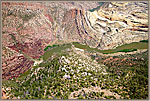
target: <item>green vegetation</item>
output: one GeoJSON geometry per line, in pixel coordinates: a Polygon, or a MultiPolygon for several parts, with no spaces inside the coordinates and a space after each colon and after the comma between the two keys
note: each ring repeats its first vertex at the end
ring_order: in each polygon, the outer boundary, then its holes
{"type": "MultiPolygon", "coordinates": [[[[55,59],[51,61],[48,65],[46,64],[45,63],[45,67],[44,69],[40,69],[40,72],[39,70],[38,75],[33,74],[31,77],[31,74],[35,72],[37,68],[36,66],[33,70],[29,71],[22,75],[18,78],[16,79],[19,80],[19,83],[16,83],[15,80],[7,80],[3,81],[3,85],[9,87],[13,88],[9,93],[13,94],[12,98],[14,96],[18,96],[22,98],[23,99],[30,99],[28,98],[33,99],[31,98],[43,99],[42,95],[40,94],[43,92],[44,92],[45,85],[49,86],[50,88],[52,84],[51,80],[54,80],[53,84],[54,83],[56,78],[57,78],[57,75],[55,75],[57,70],[58,70],[59,65],[58,60],[58,58],[55,58],[55,59]],[[56,68],[50,68],[50,66],[54,66],[56,68]],[[50,73],[50,78],[47,78],[47,77],[50,73]],[[30,94],[30,96],[27,95],[30,94]],[[48,71],[49,69],[49,73],[48,71]],[[49,80],[49,84],[48,82],[49,80]]],[[[55,83],[57,84],[56,86],[57,88],[60,84],[58,85],[57,83],[59,82],[55,83]]],[[[61,93],[57,94],[60,95],[60,94],[61,93]]]]}
{"type": "Polygon", "coordinates": [[[99,2],[99,6],[98,6],[95,8],[89,10],[90,12],[94,12],[96,10],[100,9],[100,7],[105,3],[103,2],[99,2]]]}
{"type": "MultiPolygon", "coordinates": [[[[84,67],[83,67],[80,69],[78,69],[79,64],[76,64],[75,68],[72,62],[78,61],[80,59],[76,57],[72,57],[72,59],[75,61],[69,60],[72,63],[67,63],[61,59],[61,56],[65,57],[64,56],[65,53],[62,53],[62,55],[58,54],[57,56],[52,55],[55,57],[52,60],[48,61],[46,61],[37,66],[34,67],[30,70],[21,75],[19,78],[12,80],[7,80],[4,82],[3,83],[3,87],[9,87],[11,86],[11,91],[6,91],[10,94],[11,92],[11,98],[15,97],[19,97],[22,99],[68,99],[68,98],[71,93],[72,92],[77,91],[82,88],[85,87],[91,87],[92,85],[96,85],[95,82],[94,83],[93,81],[91,86],[91,81],[94,80],[90,77],[93,77],[100,73],[101,71],[98,72],[98,73],[93,70],[88,70],[84,67]],[[91,76],[85,75],[82,74],[86,72],[91,74],[91,76]],[[70,75],[70,77],[65,79],[64,80],[64,75],[70,75]],[[65,72],[65,70],[61,70],[65,67],[68,72],[65,72]],[[72,76],[75,76],[79,78],[75,78],[72,76]],[[77,71],[78,70],[81,72],[77,73],[77,71]],[[10,83],[14,85],[10,86],[10,83]],[[89,80],[87,79],[84,78],[89,78],[89,80]],[[17,83],[16,81],[17,79],[17,83]]],[[[71,58],[70,55],[66,55],[66,57],[71,58]]],[[[78,98],[82,99],[82,95],[78,98]]]]}
{"type": "MultiPolygon", "coordinates": [[[[2,84],[4,88],[10,87],[12,89],[5,91],[9,94],[11,94],[11,98],[16,97],[20,97],[20,99],[68,99],[71,93],[75,93],[75,91],[80,91],[84,88],[99,87],[103,90],[109,90],[110,92],[114,92],[118,95],[123,99],[146,99],[148,96],[148,52],[138,53],[133,55],[113,56],[111,61],[103,62],[103,60],[111,57],[102,57],[98,60],[99,64],[93,61],[95,58],[93,54],[92,59],[83,57],[79,54],[77,54],[72,51],[66,51],[66,49],[71,48],[71,44],[65,44],[58,47],[54,45],[55,48],[46,51],[44,55],[40,58],[44,58],[44,62],[36,66],[32,67],[32,69],[27,71],[19,77],[15,79],[11,80],[3,80],[2,84]],[[106,73],[104,74],[101,72],[106,69],[106,73]]],[[[106,96],[104,92],[89,91],[89,92],[82,91],[78,94],[74,94],[73,96],[78,99],[116,99],[115,95],[106,96]]],[[[75,45],[80,47],[89,49],[91,51],[96,51],[91,48],[81,45],[77,43],[72,43],[75,45]]],[[[118,51],[128,52],[131,51],[136,51],[136,49],[124,49],[120,48],[118,51]]],[[[141,42],[144,43],[146,42],[141,42]]]]}
{"type": "Polygon", "coordinates": [[[15,45],[19,44],[18,43],[15,36],[13,34],[9,34],[14,42],[15,45]]]}
{"type": "Polygon", "coordinates": [[[137,51],[137,49],[125,49],[117,51],[118,52],[130,52],[137,51]]]}
{"type": "Polygon", "coordinates": [[[12,38],[14,41],[15,42],[16,42],[16,38],[13,34],[9,34],[12,38]]]}
{"type": "Polygon", "coordinates": [[[148,40],[142,40],[139,42],[144,42],[148,43],[148,40]]]}
{"type": "MultiPolygon", "coordinates": [[[[43,57],[43,60],[47,60],[50,56],[52,56],[53,53],[61,53],[61,51],[67,49],[67,48],[71,48],[71,44],[63,44],[65,45],[61,45],[58,47],[57,48],[55,44],[53,47],[56,47],[51,49],[47,51],[46,51],[42,57],[43,57]]],[[[52,47],[52,46],[51,45],[51,47],[52,47]]]]}
{"type": "MultiPolygon", "coordinates": [[[[29,73],[30,75],[31,70],[29,68],[29,70],[19,76],[17,79],[20,79],[28,75],[29,73]]],[[[32,68],[34,68],[33,66],[32,68]]]]}
{"type": "Polygon", "coordinates": [[[44,50],[44,51],[48,51],[47,50],[58,46],[60,45],[55,45],[55,44],[51,46],[49,44],[44,50]]]}
{"type": "Polygon", "coordinates": [[[16,80],[20,80],[25,79],[25,77],[29,75],[30,73],[39,67],[40,66],[35,66],[33,67],[32,67],[32,71],[31,70],[31,69],[30,69],[19,76],[16,80]]]}
{"type": "Polygon", "coordinates": [[[99,52],[105,54],[107,54],[119,52],[129,52],[136,51],[138,49],[148,49],[148,43],[142,42],[135,42],[128,44],[127,44],[120,46],[116,47],[118,48],[107,50],[100,50],[96,48],[91,48],[87,45],[83,45],[77,42],[73,42],[73,44],[75,47],[83,49],[88,51],[95,52],[99,52]]]}
{"type": "Polygon", "coordinates": [[[50,48],[51,48],[53,47],[49,45],[43,50],[46,51],[50,48]]]}
{"type": "Polygon", "coordinates": [[[13,80],[4,80],[3,78],[2,82],[4,86],[11,87],[17,87],[18,86],[16,82],[13,80]]]}
{"type": "MultiPolygon", "coordinates": [[[[112,91],[117,93],[121,95],[123,98],[128,99],[146,99],[148,96],[148,51],[143,53],[139,53],[132,55],[119,56],[115,56],[114,55],[113,60],[117,60],[115,61],[108,61],[104,63],[108,68],[108,72],[110,72],[110,77],[108,78],[111,78],[109,82],[105,83],[107,84],[105,85],[118,86],[117,88],[112,87],[110,88],[112,91]],[[126,60],[123,59],[127,58],[126,59],[126,60]],[[123,60],[125,61],[122,61],[123,60]]],[[[103,57],[100,61],[105,60],[103,57]]],[[[111,57],[106,57],[109,58],[111,57]]]]}
{"type": "Polygon", "coordinates": [[[21,15],[20,13],[19,17],[22,18],[23,21],[27,21],[34,17],[35,17],[36,14],[32,13],[30,14],[23,14],[21,15]]]}

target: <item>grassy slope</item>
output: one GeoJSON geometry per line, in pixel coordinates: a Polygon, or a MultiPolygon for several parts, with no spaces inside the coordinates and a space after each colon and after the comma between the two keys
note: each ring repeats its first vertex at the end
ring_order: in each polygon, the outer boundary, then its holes
{"type": "Polygon", "coordinates": [[[119,93],[126,98],[129,98],[127,97],[128,95],[130,99],[143,99],[148,97],[148,50],[147,52],[134,54],[132,55],[112,56],[114,57],[112,57],[113,59],[111,60],[107,59],[111,57],[111,56],[102,58],[102,59],[97,60],[101,63],[104,63],[108,68],[108,70],[112,75],[114,78],[112,79],[116,82],[113,83],[117,83],[120,87],[124,87],[121,89],[119,88],[115,89],[113,88],[112,90],[119,93]]]}
{"type": "Polygon", "coordinates": [[[105,50],[99,50],[96,48],[90,48],[89,46],[80,44],[78,43],[73,43],[74,46],[78,48],[84,49],[90,51],[94,51],[102,53],[115,53],[121,50],[128,49],[148,49],[148,43],[142,42],[132,42],[134,43],[127,44],[120,46],[115,49],[105,50]]]}
{"type": "Polygon", "coordinates": [[[59,53],[63,50],[69,48],[71,48],[71,44],[67,44],[65,45],[57,46],[54,48],[44,53],[43,57],[42,55],[43,59],[43,60],[47,60],[53,53],[59,53]]]}
{"type": "MultiPolygon", "coordinates": [[[[54,58],[53,60],[48,63],[42,65],[46,68],[40,70],[38,73],[39,76],[32,75],[34,76],[26,75],[22,75],[26,78],[22,78],[22,80],[26,80],[26,82],[22,83],[17,83],[14,81],[6,81],[5,84],[14,88],[12,91],[15,95],[16,96],[23,96],[20,98],[27,99],[48,99],[48,96],[51,96],[50,99],[68,99],[69,94],[74,91],[78,91],[78,90],[86,87],[87,88],[93,86],[97,86],[102,88],[103,89],[107,89],[118,94],[122,97],[126,99],[143,99],[147,98],[148,94],[148,75],[147,70],[148,72],[147,57],[147,52],[139,54],[122,56],[114,57],[114,59],[117,58],[133,58],[137,57],[139,59],[135,60],[131,59],[130,61],[128,60],[126,61],[134,63],[133,61],[135,61],[136,65],[132,66],[128,66],[124,67],[125,66],[117,67],[118,62],[112,64],[109,61],[106,65],[109,67],[107,75],[104,75],[99,72],[91,71],[87,71],[87,73],[91,73],[92,75],[91,76],[87,76],[81,77],[81,73],[86,71],[86,69],[82,70],[78,73],[75,72],[75,75],[79,77],[79,79],[73,79],[63,80],[62,78],[65,73],[66,72],[62,71],[57,72],[58,68],[61,65],[58,61],[58,57],[54,58]],[[44,95],[43,95],[45,89],[47,89],[45,97],[44,95]],[[98,78],[98,80],[97,81],[91,78],[98,78]],[[26,93],[28,92],[31,94],[23,94],[26,93]],[[50,77],[47,77],[49,73],[50,77]],[[27,80],[28,76],[30,79],[27,80]],[[38,77],[36,80],[34,78],[38,77]],[[48,88],[44,87],[48,86],[48,88]],[[143,60],[140,59],[143,58],[143,60]],[[49,91],[47,90],[50,89],[49,91]]],[[[105,96],[95,92],[88,92],[90,93],[85,96],[79,94],[76,98],[83,99],[91,99],[104,97],[108,99],[111,97],[109,96],[105,96]]],[[[69,72],[69,76],[70,74],[72,79],[72,77],[71,72],[69,72]]],[[[74,68],[75,71],[78,68],[74,68]]],[[[31,74],[34,70],[30,73],[31,74]]],[[[113,98],[115,98],[114,95],[113,98]]]]}
{"type": "MultiPolygon", "coordinates": [[[[23,95],[22,99],[23,98],[29,99],[40,99],[40,98],[44,99],[48,97],[48,96],[44,96],[39,93],[44,93],[44,89],[45,85],[47,85],[51,87],[51,91],[47,93],[46,91],[47,95],[52,94],[54,94],[54,98],[60,98],[67,99],[69,94],[73,91],[79,90],[83,87],[89,87],[92,85],[97,85],[103,88],[104,89],[110,89],[115,92],[119,94],[123,97],[128,99],[129,98],[146,98],[147,94],[147,88],[145,88],[147,84],[147,75],[146,70],[147,72],[147,66],[144,67],[146,68],[138,67],[140,68],[133,67],[129,68],[120,68],[120,71],[122,71],[122,73],[119,80],[117,72],[116,74],[115,72],[119,69],[117,68],[112,68],[112,69],[108,75],[103,75],[100,73],[96,73],[91,71],[89,72],[93,74],[92,75],[91,77],[99,77],[98,81],[93,80],[88,77],[90,76],[88,76],[84,78],[89,78],[85,81],[82,79],[76,80],[78,79],[64,81],[61,79],[65,72],[55,73],[59,69],[55,67],[57,67],[60,65],[57,58],[45,64],[40,65],[43,67],[43,66],[47,68],[48,69],[43,69],[40,73],[40,75],[46,74],[40,85],[39,84],[39,80],[37,81],[33,79],[36,77],[33,77],[22,84],[20,83],[16,83],[15,80],[3,80],[3,85],[8,86],[6,87],[11,87],[16,88],[11,91],[16,95],[14,96],[19,96],[23,95]],[[49,74],[51,74],[51,78],[47,78],[47,71],[50,67],[52,70],[49,74]],[[27,91],[31,92],[32,96],[28,95],[24,96],[24,92],[28,92],[27,91]],[[43,89],[42,91],[38,91],[38,87],[44,88],[43,89]],[[122,87],[125,89],[115,88],[115,86],[122,87]],[[141,75],[141,70],[144,74],[144,76],[141,75]],[[140,90],[136,93],[135,91],[136,89],[140,90]],[[126,74],[129,74],[129,77],[126,77],[126,74]],[[72,85],[76,86],[72,89],[72,85]],[[137,73],[134,75],[135,70],[137,73]],[[63,92],[57,92],[61,90],[63,92]],[[142,81],[145,80],[144,82],[139,82],[142,81]],[[78,86],[74,85],[78,84],[78,86]],[[64,85],[68,85],[68,87],[66,86],[64,85]],[[63,93],[63,94],[60,93],[64,92],[63,93]],[[106,79],[105,81],[103,80],[106,79]],[[101,84],[103,83],[104,85],[101,84]],[[38,94],[37,96],[35,95],[38,94]]],[[[52,49],[48,51],[43,55],[43,59],[46,60],[54,53],[61,53],[61,51],[67,48],[71,48],[71,44],[67,44],[67,45],[60,46],[52,49]]],[[[137,48],[142,49],[147,47],[147,44],[143,43],[133,43],[129,45],[124,45],[119,47],[114,51],[118,51],[117,49],[124,49],[137,48]]],[[[27,79],[27,76],[32,73],[31,70],[29,70],[23,74],[18,78],[17,78],[20,82],[27,79]]],[[[87,49],[90,51],[101,51],[99,50],[94,49],[87,47],[89,46],[82,45],[75,43],[73,43],[76,47],[81,48],[87,49]]],[[[34,69],[38,68],[38,66],[35,66],[34,69]]],[[[86,98],[80,95],[81,98],[86,98]]],[[[96,95],[95,95],[93,96],[98,96],[96,95]]]]}

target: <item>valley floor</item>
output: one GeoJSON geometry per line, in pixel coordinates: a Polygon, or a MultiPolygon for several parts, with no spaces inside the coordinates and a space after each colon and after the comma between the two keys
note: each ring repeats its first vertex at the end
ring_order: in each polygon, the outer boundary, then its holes
{"type": "Polygon", "coordinates": [[[36,61],[37,64],[19,77],[11,80],[3,80],[3,84],[2,88],[3,92],[3,99],[147,99],[148,97],[148,50],[134,52],[134,54],[127,54],[131,52],[128,52],[125,54],[116,55],[100,54],[97,52],[93,52],[78,48],[73,45],[68,44],[56,47],[46,52],[43,56],[43,60],[36,61]]]}

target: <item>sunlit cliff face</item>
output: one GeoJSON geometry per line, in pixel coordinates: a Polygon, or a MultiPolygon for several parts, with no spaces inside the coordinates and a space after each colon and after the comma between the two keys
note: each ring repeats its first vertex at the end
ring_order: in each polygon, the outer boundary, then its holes
{"type": "Polygon", "coordinates": [[[104,3],[99,9],[92,12],[83,10],[77,9],[70,10],[67,14],[65,21],[67,21],[64,26],[67,28],[69,27],[71,29],[66,29],[64,35],[66,34],[67,38],[66,39],[70,38],[74,39],[77,37],[81,38],[80,41],[84,43],[89,45],[91,47],[102,49],[109,49],[114,48],[120,45],[128,43],[135,42],[142,40],[148,39],[148,13],[147,6],[148,7],[147,3],[139,3],[141,2],[136,3],[132,2],[126,3],[117,3],[113,2],[111,3],[104,3]],[[74,35],[78,35],[75,37],[70,37],[74,35]]]}

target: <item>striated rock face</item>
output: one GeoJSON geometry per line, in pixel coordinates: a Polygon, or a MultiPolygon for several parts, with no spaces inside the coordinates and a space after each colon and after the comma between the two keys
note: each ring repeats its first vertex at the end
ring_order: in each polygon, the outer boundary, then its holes
{"type": "Polygon", "coordinates": [[[31,68],[34,62],[31,60],[27,58],[22,54],[20,54],[14,50],[13,50],[10,48],[3,48],[2,55],[2,79],[11,79],[15,77],[19,77],[18,76],[26,71],[31,68]]]}
{"type": "Polygon", "coordinates": [[[94,2],[89,5],[89,3],[87,2],[78,3],[66,2],[52,2],[48,3],[38,2],[3,2],[2,5],[2,39],[3,37],[2,44],[3,49],[2,54],[2,67],[3,73],[2,75],[3,79],[10,79],[14,77],[18,77],[18,76],[26,71],[33,66],[34,63],[32,59],[36,59],[40,57],[40,56],[44,54],[44,48],[49,44],[51,44],[59,39],[59,36],[64,33],[62,33],[63,28],[61,28],[62,22],[63,18],[64,20],[64,15],[67,10],[77,8],[81,8],[85,10],[91,9],[94,7],[98,6],[98,2],[94,3],[94,2]],[[81,6],[85,5],[85,7],[84,8],[81,6]]]}
{"type": "Polygon", "coordinates": [[[101,39],[101,40],[98,46],[97,47],[101,49],[109,49],[117,47],[117,46],[122,44],[134,42],[139,42],[137,41],[148,39],[148,3],[146,2],[110,2],[112,3],[107,3],[103,5],[100,9],[91,13],[88,13],[88,17],[91,23],[91,26],[94,28],[92,29],[97,31],[97,32],[96,36],[99,32],[99,34],[103,34],[102,37],[97,37],[101,39]]]}
{"type": "MultiPolygon", "coordinates": [[[[98,2],[2,2],[2,39],[3,37],[2,44],[3,48],[9,49],[10,52],[16,52],[12,55],[16,59],[18,55],[22,55],[27,58],[28,62],[21,62],[29,68],[33,65],[32,60],[38,58],[44,54],[44,48],[49,44],[57,43],[60,39],[62,43],[71,42],[80,42],[88,45],[95,48],[102,49],[111,49],[123,44],[140,41],[140,40],[144,40],[148,39],[148,2],[109,2],[105,3],[100,7],[98,2]],[[89,10],[97,8],[92,12],[89,10]],[[28,57],[32,58],[30,60],[28,57]],[[32,65],[27,65],[31,63],[32,65]]],[[[8,53],[2,51],[3,63],[7,62],[11,58],[8,53]]],[[[3,64],[3,68],[13,67],[18,66],[15,68],[23,68],[25,67],[16,65],[18,62],[13,62],[11,66],[3,64]]],[[[3,75],[6,75],[5,71],[3,75]]],[[[5,76],[2,77],[5,78],[5,76]]]]}
{"type": "Polygon", "coordinates": [[[99,8],[101,9],[96,10],[93,12],[85,11],[77,9],[71,10],[66,14],[65,24],[64,25],[65,27],[69,29],[65,29],[64,34],[64,35],[68,37],[65,39],[70,39],[70,37],[77,40],[89,45],[90,47],[102,49],[111,49],[123,44],[134,42],[137,42],[141,40],[145,40],[148,39],[148,3],[146,2],[125,2],[121,3],[117,2],[112,2],[110,3],[103,3],[105,4],[99,8]]]}

